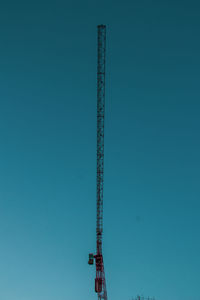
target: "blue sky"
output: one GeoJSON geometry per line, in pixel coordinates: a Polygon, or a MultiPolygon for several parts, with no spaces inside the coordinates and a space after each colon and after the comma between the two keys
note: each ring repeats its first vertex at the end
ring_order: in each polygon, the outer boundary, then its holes
{"type": "Polygon", "coordinates": [[[107,24],[105,154],[104,225],[103,249],[109,299],[128,300],[140,293],[146,296],[155,296],[156,300],[199,300],[200,240],[199,236],[200,220],[200,190],[199,185],[200,171],[200,117],[199,87],[200,73],[200,44],[199,40],[200,20],[200,5],[198,1],[110,1],[20,1],[11,0],[0,3],[0,184],[0,300],[91,300],[97,298],[94,292],[95,270],[87,265],[88,253],[95,251],[96,183],[96,58],[97,24],[107,24]]]}

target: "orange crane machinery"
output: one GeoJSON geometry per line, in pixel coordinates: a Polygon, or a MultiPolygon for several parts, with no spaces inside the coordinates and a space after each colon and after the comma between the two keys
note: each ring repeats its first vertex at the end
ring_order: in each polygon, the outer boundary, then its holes
{"type": "Polygon", "coordinates": [[[98,295],[98,300],[102,299],[107,300],[107,295],[105,275],[103,259],[102,248],[103,219],[103,193],[104,171],[104,124],[105,102],[105,65],[106,43],[106,25],[97,25],[98,35],[98,51],[97,80],[97,193],[96,197],[97,205],[96,233],[96,254],[89,253],[89,259],[88,264],[92,265],[95,259],[96,268],[95,291],[98,295]]]}

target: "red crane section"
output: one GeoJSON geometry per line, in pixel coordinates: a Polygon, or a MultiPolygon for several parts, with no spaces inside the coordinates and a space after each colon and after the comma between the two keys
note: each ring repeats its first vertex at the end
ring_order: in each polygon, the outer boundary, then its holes
{"type": "Polygon", "coordinates": [[[95,291],[98,295],[98,299],[101,300],[102,299],[107,300],[107,295],[105,275],[103,259],[102,248],[103,219],[103,193],[104,171],[104,125],[105,103],[105,65],[106,43],[106,25],[97,25],[98,33],[98,54],[97,77],[97,208],[96,231],[96,255],[89,254],[89,259],[88,263],[93,265],[93,258],[95,259],[96,265],[95,291]]]}

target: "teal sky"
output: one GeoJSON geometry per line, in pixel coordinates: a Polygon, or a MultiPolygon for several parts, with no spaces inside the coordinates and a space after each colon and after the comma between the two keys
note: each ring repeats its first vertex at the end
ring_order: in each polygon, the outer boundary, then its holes
{"type": "Polygon", "coordinates": [[[156,300],[200,300],[200,270],[200,184],[200,117],[200,1],[155,1],[116,1],[112,0],[94,1],[50,1],[20,1],[8,0],[0,3],[0,300],[92,300],[97,298],[94,292],[95,269],[87,265],[88,253],[95,250],[96,186],[96,102],[97,24],[107,24],[106,87],[105,155],[104,230],[103,248],[109,300],[129,300],[139,294],[154,296],[156,300]]]}

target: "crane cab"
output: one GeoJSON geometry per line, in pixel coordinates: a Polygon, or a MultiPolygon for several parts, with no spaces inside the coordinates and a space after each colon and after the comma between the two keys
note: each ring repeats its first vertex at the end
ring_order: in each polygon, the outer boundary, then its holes
{"type": "Polygon", "coordinates": [[[95,278],[95,292],[97,293],[101,293],[102,292],[102,288],[103,282],[102,278],[95,278]]]}
{"type": "Polygon", "coordinates": [[[89,257],[88,264],[91,265],[93,265],[94,261],[94,256],[91,252],[89,255],[89,257]]]}

